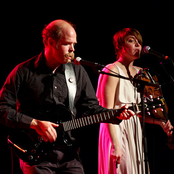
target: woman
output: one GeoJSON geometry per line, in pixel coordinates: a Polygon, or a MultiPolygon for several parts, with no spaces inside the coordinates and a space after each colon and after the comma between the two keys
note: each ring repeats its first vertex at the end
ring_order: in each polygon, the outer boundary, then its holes
{"type": "MultiPolygon", "coordinates": [[[[143,149],[142,136],[142,131],[140,122],[141,116],[135,115],[128,120],[123,121],[118,125],[113,124],[101,123],[100,127],[99,142],[99,157],[98,174],[114,174],[118,172],[118,174],[140,174],[145,173],[145,169],[143,149]]],[[[140,33],[136,29],[130,28],[125,28],[119,31],[114,35],[113,40],[117,61],[113,63],[106,66],[103,71],[111,73],[115,72],[121,75],[129,78],[133,78],[138,72],[141,68],[133,65],[134,61],[140,57],[142,49],[142,37],[140,33]]],[[[100,75],[98,83],[97,96],[99,101],[102,106],[110,109],[112,108],[117,109],[127,104],[132,105],[132,103],[137,104],[141,102],[140,95],[137,90],[129,80],[113,77],[115,76],[100,75]]],[[[173,133],[169,131],[173,128],[169,121],[166,123],[154,118],[146,116],[145,123],[152,123],[160,125],[168,135],[173,133]]]]}

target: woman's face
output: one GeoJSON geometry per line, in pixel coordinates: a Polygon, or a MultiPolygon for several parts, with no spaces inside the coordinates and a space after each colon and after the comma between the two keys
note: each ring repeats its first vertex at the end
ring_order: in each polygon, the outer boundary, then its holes
{"type": "Polygon", "coordinates": [[[141,54],[142,47],[138,40],[137,39],[134,35],[130,35],[126,36],[125,40],[125,44],[123,48],[124,48],[123,55],[125,57],[127,57],[135,59],[139,58],[141,54]]]}

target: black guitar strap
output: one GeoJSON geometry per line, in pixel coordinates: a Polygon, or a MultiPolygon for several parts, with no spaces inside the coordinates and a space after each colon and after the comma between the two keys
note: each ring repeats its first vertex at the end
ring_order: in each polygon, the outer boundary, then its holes
{"type": "Polygon", "coordinates": [[[67,63],[66,65],[65,63],[65,77],[68,88],[69,102],[69,107],[72,114],[74,115],[73,109],[74,107],[74,100],[76,93],[77,88],[76,81],[75,73],[73,67],[71,63],[67,63]]]}

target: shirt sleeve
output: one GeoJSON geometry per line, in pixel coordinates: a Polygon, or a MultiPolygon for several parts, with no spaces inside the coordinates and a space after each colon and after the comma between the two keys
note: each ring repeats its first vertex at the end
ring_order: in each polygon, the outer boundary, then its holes
{"type": "Polygon", "coordinates": [[[17,98],[19,89],[20,88],[21,80],[22,79],[19,74],[18,71],[18,67],[17,65],[8,76],[0,92],[0,123],[1,123],[7,126],[15,128],[29,129],[30,125],[31,122],[33,118],[30,117],[17,111],[18,107],[18,102],[17,98]]]}

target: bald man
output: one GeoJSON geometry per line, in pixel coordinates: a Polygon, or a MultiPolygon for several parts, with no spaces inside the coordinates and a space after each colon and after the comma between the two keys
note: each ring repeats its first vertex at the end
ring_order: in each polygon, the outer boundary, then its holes
{"type": "MultiPolygon", "coordinates": [[[[55,20],[48,24],[42,31],[44,50],[38,55],[16,66],[8,76],[0,92],[0,122],[10,127],[13,133],[9,136],[8,140],[19,157],[20,159],[20,166],[24,174],[55,174],[59,173],[80,174],[85,173],[79,157],[79,146],[77,134],[71,131],[65,132],[61,129],[62,125],[60,122],[67,122],[66,127],[64,124],[64,129],[68,128],[73,129],[76,123],[71,124],[67,121],[84,116],[100,113],[109,110],[100,106],[99,105],[89,78],[86,72],[82,66],[76,65],[70,62],[74,59],[74,47],[77,42],[77,36],[73,25],[67,21],[61,20],[55,20]],[[71,105],[69,98],[69,90],[68,83],[76,83],[76,90],[73,104],[73,108],[69,106],[71,105]],[[67,62],[72,67],[75,79],[69,78],[67,83],[66,74],[65,76],[67,62]]],[[[115,117],[114,122],[116,124],[120,123],[121,119],[126,119],[133,115],[131,111],[126,109],[123,113],[119,115],[119,118],[115,117]]],[[[82,125],[82,121],[78,124],[82,125]]]]}

